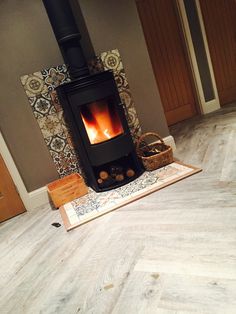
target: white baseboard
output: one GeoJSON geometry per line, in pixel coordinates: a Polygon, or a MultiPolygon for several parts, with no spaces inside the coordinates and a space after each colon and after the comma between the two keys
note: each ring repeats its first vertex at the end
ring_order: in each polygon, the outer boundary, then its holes
{"type": "Polygon", "coordinates": [[[47,188],[46,187],[42,187],[38,189],[28,193],[28,210],[31,210],[35,208],[39,207],[43,205],[49,204],[50,200],[49,201],[49,196],[47,192],[47,188]]]}
{"type": "Polygon", "coordinates": [[[23,181],[21,176],[9,151],[1,132],[0,133],[0,153],[9,172],[17,189],[19,194],[26,209],[28,211],[45,204],[49,204],[49,200],[47,192],[46,187],[43,187],[31,192],[28,192],[23,181]]]}

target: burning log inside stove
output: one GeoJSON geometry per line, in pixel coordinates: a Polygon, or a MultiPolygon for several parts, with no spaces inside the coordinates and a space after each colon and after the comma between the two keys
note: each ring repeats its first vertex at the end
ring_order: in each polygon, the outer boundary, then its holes
{"type": "Polygon", "coordinates": [[[91,144],[96,144],[108,140],[117,136],[124,132],[121,122],[117,113],[113,106],[109,105],[108,100],[101,100],[99,101],[84,105],[81,111],[82,119],[86,129],[91,144]]]}

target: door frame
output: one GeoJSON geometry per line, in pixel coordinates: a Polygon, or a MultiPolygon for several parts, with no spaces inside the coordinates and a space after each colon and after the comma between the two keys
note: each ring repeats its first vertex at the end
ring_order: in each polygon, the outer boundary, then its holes
{"type": "Polygon", "coordinates": [[[35,208],[42,205],[50,203],[49,202],[49,198],[48,196],[46,187],[43,187],[31,192],[28,192],[23,181],[21,176],[18,170],[11,154],[9,150],[0,129],[0,153],[9,172],[15,185],[17,190],[24,205],[27,211],[30,211],[35,208]]]}
{"type": "Polygon", "coordinates": [[[216,83],[212,64],[210,55],[206,33],[204,23],[200,6],[199,0],[194,0],[196,5],[197,12],[199,20],[205,48],[209,69],[215,98],[209,101],[205,101],[205,99],[199,71],[195,52],[192,39],[189,25],[185,8],[184,4],[184,0],[176,0],[179,15],[181,22],[183,32],[190,64],[192,74],[196,92],[199,106],[202,114],[206,114],[212,112],[221,108],[220,105],[216,83]]]}

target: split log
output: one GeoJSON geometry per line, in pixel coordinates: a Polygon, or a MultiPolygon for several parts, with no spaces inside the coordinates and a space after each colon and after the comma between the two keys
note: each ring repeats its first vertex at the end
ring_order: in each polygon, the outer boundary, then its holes
{"type": "Polygon", "coordinates": [[[129,168],[126,170],[126,176],[129,177],[133,177],[135,175],[135,171],[133,169],[129,168]]]}
{"type": "Polygon", "coordinates": [[[115,176],[115,180],[119,182],[124,180],[124,175],[123,174],[119,174],[115,176]]]}
{"type": "Polygon", "coordinates": [[[102,184],[104,182],[103,179],[99,178],[97,180],[98,184],[102,184]]]}
{"type": "Polygon", "coordinates": [[[113,177],[107,176],[109,177],[105,180],[104,180],[100,178],[97,179],[97,181],[99,185],[99,187],[104,188],[110,187],[111,186],[116,182],[115,179],[111,178],[113,177]]]}
{"type": "Polygon", "coordinates": [[[109,177],[109,175],[107,171],[100,171],[99,176],[102,180],[107,180],[109,177]]]}

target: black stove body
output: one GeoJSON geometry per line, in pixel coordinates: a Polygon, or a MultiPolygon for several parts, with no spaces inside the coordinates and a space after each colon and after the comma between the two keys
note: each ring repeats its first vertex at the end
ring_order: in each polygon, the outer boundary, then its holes
{"type": "Polygon", "coordinates": [[[61,104],[64,110],[66,120],[71,132],[74,144],[77,150],[81,166],[86,177],[87,184],[93,188],[97,192],[108,190],[125,184],[131,181],[142,173],[142,169],[137,157],[125,114],[124,106],[121,102],[112,71],[104,71],[90,76],[87,64],[80,43],[80,35],[68,0],[43,0],[50,21],[66,64],[67,64],[72,81],[68,83],[61,85],[56,89],[61,104]],[[130,170],[129,175],[126,173],[130,170]],[[101,172],[103,175],[101,179],[101,172]]]}

